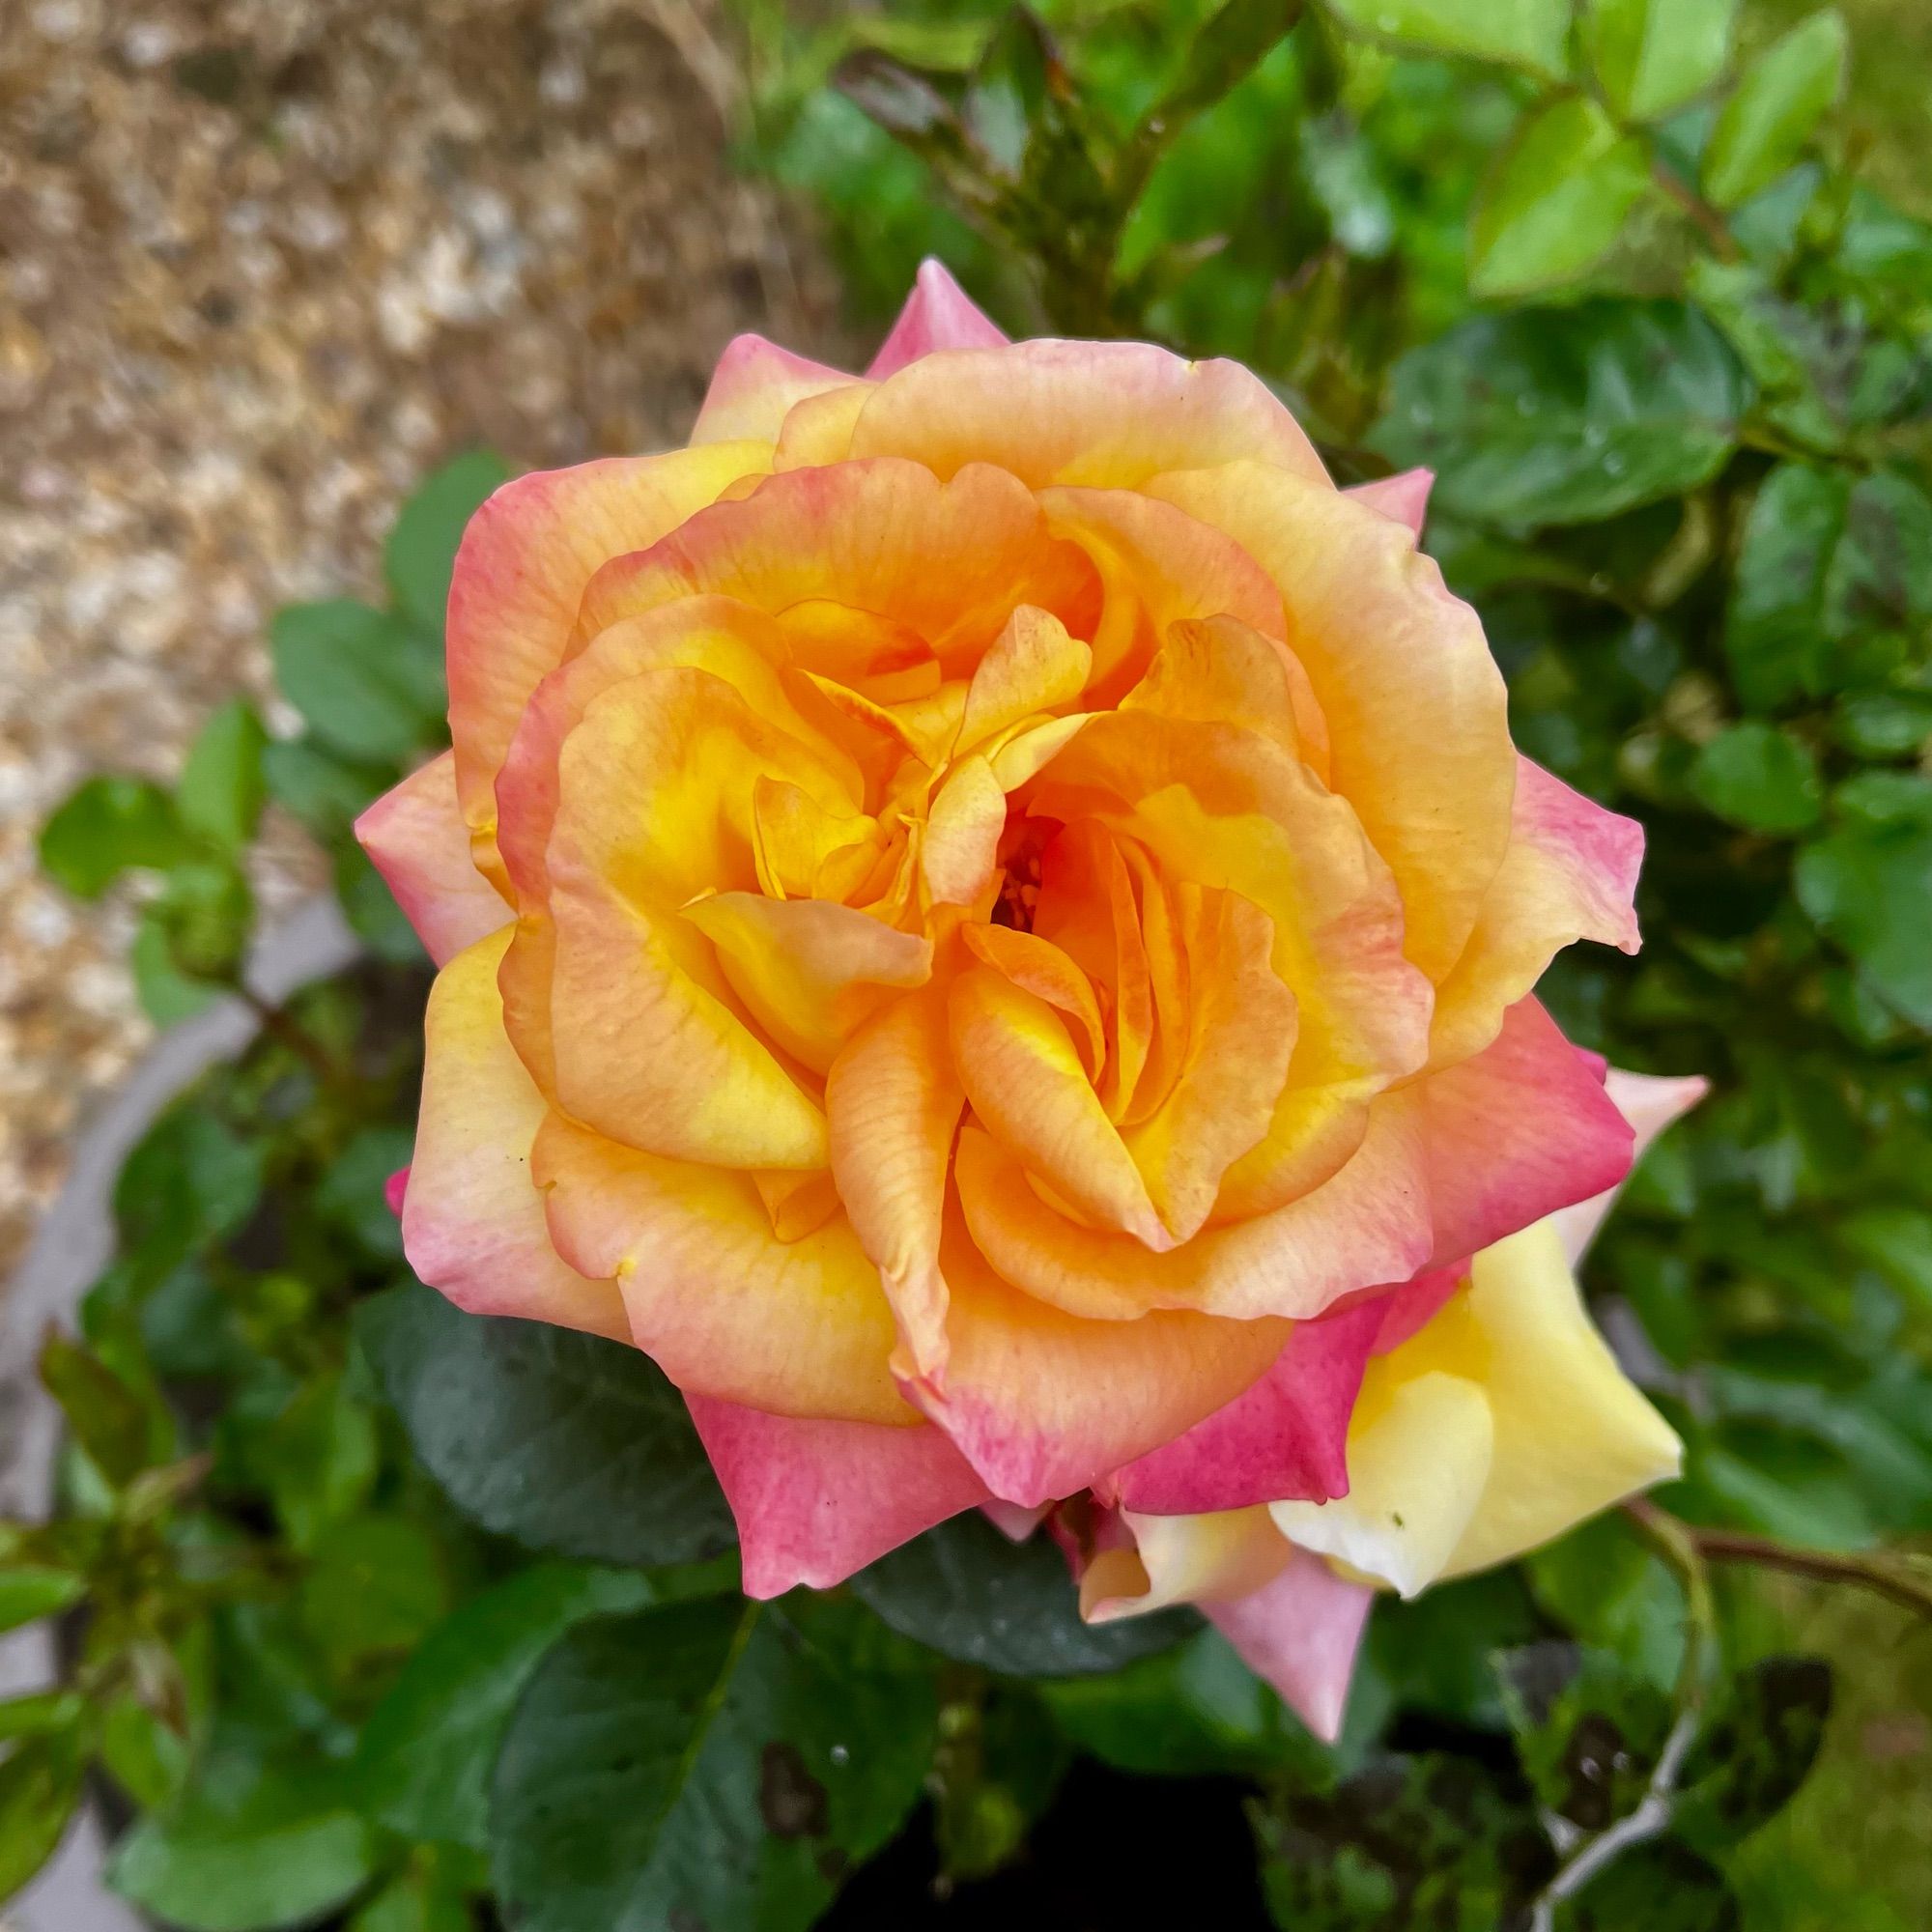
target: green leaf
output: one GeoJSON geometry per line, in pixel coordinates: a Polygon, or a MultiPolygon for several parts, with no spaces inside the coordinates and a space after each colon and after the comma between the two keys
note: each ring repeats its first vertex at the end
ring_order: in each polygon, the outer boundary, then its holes
{"type": "Polygon", "coordinates": [[[169,1271],[211,1243],[240,1230],[254,1212],[261,1197],[269,1148],[260,1140],[244,1140],[208,1109],[185,1102],[170,1109],[152,1126],[125,1162],[114,1186],[113,1208],[123,1254],[138,1261],[155,1279],[169,1271]]]}
{"type": "Polygon", "coordinates": [[[0,1741],[9,1741],[71,1729],[83,1716],[87,1702],[78,1692],[63,1690],[31,1692],[0,1700],[0,1741]]]}
{"type": "Polygon", "coordinates": [[[1859,664],[1849,647],[1870,634],[1908,629],[1932,616],[1932,499],[1914,481],[1889,470],[1855,478],[1843,470],[1784,463],[1765,477],[1747,518],[1725,623],[1724,643],[1740,696],[1749,709],[1769,711],[1803,696],[1817,696],[1855,678],[1859,664]]]}
{"type": "Polygon", "coordinates": [[[510,1710],[544,1653],[564,1631],[588,1617],[640,1607],[651,1600],[651,1585],[640,1574],[544,1563],[521,1572],[464,1605],[429,1634],[364,1727],[358,1749],[357,1783],[365,1809],[387,1828],[412,1838],[488,1848],[488,1778],[510,1710]]]}
{"type": "Polygon", "coordinates": [[[190,1764],[190,1744],[131,1693],[122,1693],[111,1700],[101,1717],[99,1748],[102,1768],[142,1809],[156,1810],[172,1802],[184,1785],[190,1764]]]}
{"type": "Polygon", "coordinates": [[[1728,1685],[1718,1714],[1699,1735],[1683,1766],[1675,1822],[1678,1833],[1700,1851],[1715,1853],[1747,1837],[1790,1804],[1816,1761],[1832,1707],[1832,1667],[1821,1658],[1765,1658],[1728,1685]]]}
{"type": "Polygon", "coordinates": [[[86,1577],[71,1570],[39,1564],[0,1565],[0,1632],[12,1630],[66,1609],[86,1592],[86,1577]]]}
{"type": "Polygon", "coordinates": [[[223,1418],[223,1444],[233,1449],[233,1468],[223,1472],[259,1486],[268,1492],[288,1544],[300,1552],[313,1550],[326,1528],[354,1515],[365,1503],[378,1472],[380,1454],[374,1415],[346,1386],[342,1375],[314,1376],[264,1419],[256,1420],[240,1402],[223,1418]]]}
{"type": "Polygon", "coordinates": [[[76,1730],[71,1728],[28,1737],[17,1743],[0,1764],[0,1905],[24,1887],[53,1854],[65,1833],[71,1815],[81,1795],[85,1759],[76,1730]]]}
{"type": "Polygon", "coordinates": [[[174,957],[168,929],[156,905],[145,909],[129,952],[129,963],[142,1010],[157,1028],[167,1029],[197,1015],[223,996],[220,986],[184,974],[174,957]]]}
{"type": "Polygon", "coordinates": [[[76,1442],[110,1485],[121,1487],[150,1462],[150,1415],[138,1396],[113,1371],[81,1345],[55,1330],[48,1331],[39,1357],[40,1378],[60,1406],[76,1442]]]}
{"type": "Polygon", "coordinates": [[[1846,59],[1848,39],[1844,19],[1829,8],[1799,24],[1753,60],[1719,114],[1703,157],[1702,178],[1706,193],[1720,208],[1736,207],[1772,182],[1798,158],[1812,131],[1838,96],[1846,59]]]}
{"type": "Polygon", "coordinates": [[[1794,878],[1798,900],[1811,920],[1855,960],[1865,981],[1890,1006],[1920,1028],[1932,1029],[1932,949],[1925,944],[1926,909],[1932,902],[1932,813],[1875,821],[1855,815],[1798,854],[1794,878]]]}
{"type": "Polygon", "coordinates": [[[455,458],[426,477],[403,505],[384,547],[384,571],[397,610],[407,620],[440,642],[443,634],[444,614],[455,557],[462,535],[475,510],[511,473],[498,457],[488,451],[470,451],[455,458]]]}
{"type": "Polygon", "coordinates": [[[351,599],[287,607],[276,612],[270,628],[270,651],[279,688],[325,745],[350,758],[395,765],[440,736],[438,697],[415,668],[418,652],[406,629],[392,617],[351,599]]]}
{"type": "Polygon", "coordinates": [[[525,1932],[661,1932],[666,1926],[701,1925],[718,1932],[805,1932],[832,1895],[841,1873],[886,1841],[917,1798],[932,1755],[937,1711],[930,1678],[895,1669],[846,1605],[806,1598],[795,1609],[716,1603],[673,1605],[579,1626],[544,1661],[513,1715],[496,1768],[492,1804],[493,1869],[509,1918],[525,1932]]]}
{"type": "Polygon", "coordinates": [[[327,1223],[348,1233],[372,1255],[386,1259],[401,1259],[400,1222],[388,1206],[384,1192],[388,1177],[411,1163],[414,1131],[406,1125],[377,1125],[363,1128],[350,1139],[315,1190],[315,1209],[327,1223]]]}
{"type": "Polygon", "coordinates": [[[1589,1645],[1611,1654],[1659,1689],[1667,1688],[1676,1680],[1683,1649],[1684,1605],[1682,1589],[1665,1565],[1621,1517],[1612,1513],[1594,1519],[1524,1559],[1524,1570],[1539,1605],[1589,1645]]]}
{"type": "Polygon", "coordinates": [[[384,790],[394,776],[380,765],[355,764],[306,737],[269,743],[262,757],[268,794],[322,839],[332,841],[341,838],[364,809],[384,790]]]}
{"type": "Polygon", "coordinates": [[[1612,104],[1626,120],[1653,121],[1674,112],[1713,84],[1724,70],[1738,0],[1590,0],[1584,31],[1595,71],[1612,104]]]}
{"type": "Polygon", "coordinates": [[[1671,1709],[1667,1695],[1648,1680],[1630,1674],[1617,1659],[1561,1640],[1548,1640],[1502,1653],[1495,1661],[1505,1709],[1523,1771],[1535,1789],[1540,1805],[1584,1833],[1597,1833],[1635,1809],[1642,1800],[1671,1725],[1671,1709]]]}
{"type": "Polygon", "coordinates": [[[398,1876],[357,1911],[346,1932],[473,1932],[475,1922],[460,1884],[434,1870],[412,1869],[398,1876]]]}
{"type": "Polygon", "coordinates": [[[1554,1920],[1555,1932],[1741,1932],[1740,1907],[1723,1874],[1682,1845],[1667,1839],[1638,1844],[1620,1853],[1577,1896],[1561,1905],[1554,1920]]]}
{"type": "Polygon", "coordinates": [[[253,922],[253,898],[245,877],[237,865],[224,861],[187,860],[167,871],[161,895],[147,908],[145,918],[164,936],[169,965],[187,980],[219,980],[231,978],[240,967],[253,922]]]}
{"type": "Polygon", "coordinates": [[[1702,747],[1690,775],[1690,788],[1714,814],[1744,829],[1771,834],[1790,834],[1808,829],[1821,815],[1823,791],[1815,757],[1807,745],[1768,723],[1748,721],[1727,728],[1702,747]]]}
{"type": "Polygon", "coordinates": [[[730,1515],[676,1389],[641,1351],[550,1324],[465,1315],[430,1289],[412,1285],[371,1299],[357,1310],[357,1333],[422,1462],[458,1506],[486,1527],[537,1548],[591,1561],[641,1565],[684,1562],[719,1552],[733,1541],[730,1515]]]}
{"type": "Polygon", "coordinates": [[[1437,470],[1437,498],[1451,513],[1520,527],[1592,522],[1699,487],[1724,467],[1749,396],[1748,382],[1722,337],[1701,315],[1680,303],[1600,298],[1567,307],[1472,319],[1401,358],[1392,371],[1389,412],[1372,434],[1372,446],[1398,467],[1427,466],[1437,470]]]}
{"type": "Polygon", "coordinates": [[[1570,0],[1326,0],[1331,11],[1350,26],[1434,52],[1463,55],[1512,64],[1548,77],[1560,78],[1566,73],[1570,0]]]}
{"type": "Polygon", "coordinates": [[[1649,168],[1641,140],[1622,135],[1602,107],[1584,95],[1560,96],[1526,117],[1486,183],[1470,218],[1470,288],[1480,298],[1519,296],[1558,285],[1585,271],[1615,244],[1630,212],[1650,187],[1649,168]]]}
{"type": "Polygon", "coordinates": [[[40,864],[68,892],[86,899],[94,899],[128,868],[162,869],[189,856],[193,845],[167,792],[148,781],[104,775],[83,781],[53,812],[40,833],[40,864]]]}
{"type": "Polygon", "coordinates": [[[364,1887],[377,1867],[376,1835],[351,1806],[349,1790],[338,1769],[317,1765],[270,1766],[232,1747],[221,1747],[175,1806],[138,1822],[109,1858],[108,1876],[116,1890],[181,1932],[260,1932],[306,1923],[339,1907],[364,1887]]]}
{"type": "Polygon", "coordinates": [[[245,702],[237,698],[213,711],[190,750],[176,787],[177,807],[183,825],[228,854],[241,854],[254,836],[265,795],[262,760],[267,739],[259,719],[245,702]]]}
{"type": "Polygon", "coordinates": [[[328,1522],[317,1536],[300,1591],[299,1613],[311,1641],[340,1670],[352,1669],[365,1659],[408,1651],[440,1620],[447,1608],[448,1589],[440,1550],[432,1535],[415,1520],[397,1515],[367,1514],[328,1522]]]}
{"type": "Polygon", "coordinates": [[[1015,1675],[1062,1676],[1105,1671],[1181,1640],[1200,1627],[1192,1612],[1162,1612],[1091,1627],[1079,1618],[1076,1590],[1064,1556],[1048,1537],[1037,1534],[1014,1545],[977,1511],[968,1511],[902,1546],[853,1577],[850,1586],[891,1628],[949,1657],[1015,1675]]]}

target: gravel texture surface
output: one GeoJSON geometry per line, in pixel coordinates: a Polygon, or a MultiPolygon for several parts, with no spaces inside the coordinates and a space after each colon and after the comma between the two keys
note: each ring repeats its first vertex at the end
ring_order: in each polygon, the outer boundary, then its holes
{"type": "MultiPolygon", "coordinates": [[[[147,1040],[123,964],[131,902],[80,907],[35,875],[37,823],[77,779],[103,767],[169,775],[204,713],[237,689],[269,698],[262,631],[278,602],[370,587],[393,506],[414,477],[455,449],[487,442],[522,468],[680,441],[717,352],[735,330],[755,327],[821,355],[839,351],[829,286],[781,212],[728,171],[724,130],[732,76],[710,5],[685,0],[0,0],[0,1277],[59,1182],[75,1123],[147,1040]]],[[[270,907],[290,903],[316,876],[298,836],[270,828],[259,885],[270,907]]]]}

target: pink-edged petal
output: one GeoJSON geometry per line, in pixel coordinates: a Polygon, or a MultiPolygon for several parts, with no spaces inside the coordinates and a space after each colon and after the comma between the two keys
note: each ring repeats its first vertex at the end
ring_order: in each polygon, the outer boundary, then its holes
{"type": "Polygon", "coordinates": [[[1052,1505],[1046,1504],[1026,1508],[991,1496],[980,1506],[989,1520],[1012,1543],[1022,1543],[1032,1535],[1050,1512],[1052,1505]]]}
{"type": "Polygon", "coordinates": [[[472,860],[469,836],[458,804],[453,753],[444,752],[394,786],[361,813],[354,832],[435,963],[440,966],[462,950],[506,923],[512,915],[502,895],[477,869],[472,860]]]}
{"type": "Polygon", "coordinates": [[[616,1287],[611,1278],[586,1278],[565,1264],[550,1242],[542,1195],[532,1180],[529,1154],[547,1107],[505,1034],[495,975],[509,936],[507,928],[461,952],[443,968],[431,991],[425,1021],[426,1058],[417,1136],[401,1215],[405,1254],[418,1277],[470,1313],[526,1317],[629,1341],[630,1329],[616,1287]]]}
{"type": "Polygon", "coordinates": [[[800,355],[753,332],[735,336],[721,355],[689,440],[696,446],[747,439],[776,443],[790,408],[810,397],[855,384],[852,376],[800,355]]]}
{"type": "Polygon", "coordinates": [[[1391,1352],[1423,1328],[1469,1278],[1469,1263],[1460,1262],[1426,1270],[1378,1299],[1382,1317],[1370,1352],[1377,1356],[1391,1352]]]}
{"type": "Polygon", "coordinates": [[[1432,1065],[1443,1066],[1480,1050],[1493,1037],[1503,1010],[1529,992],[1555,952],[1579,939],[1607,944],[1634,954],[1640,943],[1633,900],[1643,851],[1643,831],[1635,821],[1610,812],[1527,759],[1519,757],[1508,847],[1461,956],[1440,983],[1432,1034],[1432,1065]]]}
{"type": "Polygon", "coordinates": [[[400,1218],[405,1203],[411,1168],[406,1165],[391,1173],[385,1179],[384,1192],[385,1205],[392,1214],[400,1218]]]}
{"type": "Polygon", "coordinates": [[[584,590],[597,570],[612,558],[655,545],[741,478],[769,470],[771,448],[762,441],[729,441],[650,457],[606,459],[518,478],[498,489],[473,515],[460,545],[452,578],[446,627],[449,710],[459,800],[484,869],[496,867],[494,783],[526,705],[538,684],[564,660],[584,590]]]}
{"type": "Polygon", "coordinates": [[[1437,1264],[1458,1261],[1560,1209],[1617,1185],[1631,1165],[1634,1132],[1586,1063],[1536,1001],[1524,998],[1508,1009],[1494,1042],[1476,1057],[1418,1082],[1426,1122],[1428,1169],[1437,1264]]]}
{"type": "Polygon", "coordinates": [[[744,1594],[755,1599],[772,1599],[798,1585],[829,1589],[885,1553],[953,1515],[987,1499],[986,1489],[943,1433],[930,1426],[900,1428],[871,1423],[784,1417],[717,1399],[688,1395],[687,1406],[738,1524],[744,1594]]]}
{"type": "Polygon", "coordinates": [[[1113,1483],[1122,1507],[1145,1514],[1173,1515],[1240,1509],[1292,1496],[1321,1502],[1347,1492],[1346,1442],[1349,1421],[1368,1357],[1386,1315],[1380,1299],[1296,1326],[1273,1367],[1245,1392],[1172,1442],[1122,1469],[1113,1483]]]}
{"type": "MultiPolygon", "coordinates": [[[[1700,1076],[1652,1076],[1610,1068],[1605,1081],[1607,1095],[1632,1126],[1635,1135],[1633,1164],[1641,1159],[1650,1144],[1703,1098],[1710,1084],[1700,1076]]],[[[1560,1210],[1554,1217],[1573,1266],[1581,1258],[1612,1206],[1621,1187],[1615,1187],[1560,1210]]]]}
{"type": "Polygon", "coordinates": [[[1203,1605],[1207,1617],[1255,1673],[1266,1681],[1317,1737],[1332,1744],[1341,1730],[1354,1662],[1375,1593],[1371,1587],[1342,1577],[1318,1556],[1297,1548],[1287,1565],[1269,1581],[1244,1597],[1203,1605]]]}
{"type": "Polygon", "coordinates": [[[867,372],[867,379],[881,381],[936,350],[1003,347],[1009,339],[969,298],[946,267],[934,257],[922,261],[909,298],[867,372]]]}
{"type": "Polygon", "coordinates": [[[1404,524],[1419,537],[1424,524],[1428,502],[1435,474],[1428,469],[1417,468],[1349,488],[1342,493],[1404,524]]]}

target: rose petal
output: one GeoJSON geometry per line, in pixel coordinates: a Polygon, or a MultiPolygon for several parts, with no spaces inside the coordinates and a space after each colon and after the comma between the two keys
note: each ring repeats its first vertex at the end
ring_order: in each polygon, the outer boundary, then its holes
{"type": "Polygon", "coordinates": [[[453,754],[446,751],[402,781],[364,810],[355,823],[355,835],[438,966],[507,923],[512,914],[501,894],[474,867],[469,837],[457,802],[453,754]]]}
{"type": "MultiPolygon", "coordinates": [[[[1710,1086],[1701,1076],[1671,1077],[1650,1076],[1613,1068],[1607,1070],[1606,1093],[1634,1131],[1633,1168],[1655,1139],[1702,1099],[1710,1086]]],[[[1553,1216],[1573,1265],[1580,1260],[1619,1193],[1620,1185],[1562,1209],[1553,1216]]]]}
{"type": "Polygon", "coordinates": [[[882,381],[934,351],[995,347],[1007,344],[1008,338],[968,297],[945,266],[937,258],[927,257],[920,265],[911,294],[866,374],[870,381],[882,381]]]}
{"type": "Polygon", "coordinates": [[[799,355],[753,332],[733,337],[719,358],[689,440],[694,447],[745,439],[776,443],[789,409],[806,398],[857,385],[850,375],[799,355]]]}
{"type": "Polygon", "coordinates": [[[1427,505],[1435,478],[1435,471],[1419,468],[1350,487],[1341,494],[1362,502],[1404,525],[1419,537],[1425,521],[1427,505]]]}
{"type": "Polygon", "coordinates": [[[943,1433],[930,1426],[900,1428],[870,1423],[787,1417],[700,1396],[691,1396],[687,1406],[738,1524],[744,1593],[754,1599],[772,1599],[798,1585],[830,1589],[888,1551],[962,1510],[986,1501],[986,1489],[943,1433]]]}
{"type": "Polygon", "coordinates": [[[1318,1739],[1332,1744],[1340,1733],[1355,1658],[1374,1597],[1372,1589],[1339,1576],[1319,1557],[1298,1550],[1271,1581],[1246,1596],[1205,1605],[1208,1619],[1254,1672],[1269,1684],[1318,1739]]]}

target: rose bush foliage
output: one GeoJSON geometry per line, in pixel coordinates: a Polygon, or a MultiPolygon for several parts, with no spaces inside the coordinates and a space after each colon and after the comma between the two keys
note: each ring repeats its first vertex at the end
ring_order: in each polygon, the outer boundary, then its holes
{"type": "MultiPolygon", "coordinates": [[[[1633,1129],[1529,992],[1556,950],[1582,937],[1634,950],[1638,833],[1517,753],[1482,625],[1417,548],[1427,473],[1339,491],[1289,412],[1246,371],[1133,343],[1008,342],[931,262],[873,365],[856,381],[750,336],[727,349],[685,450],[520,478],[483,505],[457,553],[448,629],[452,748],[368,810],[358,836],[435,955],[423,1106],[402,1210],[405,1250],[419,1276],[472,1312],[525,1316],[636,1343],[682,1390],[738,1520],[748,1592],[832,1584],[929,1525],[977,1503],[1014,1520],[1091,1491],[1138,1540],[1220,1538],[1269,1506],[1297,1544],[1403,1587],[1509,1555],[1675,1467],[1675,1440],[1580,1327],[1581,1381],[1560,1394],[1540,1322],[1576,1299],[1548,1234],[1521,1260],[1474,1255],[1622,1179],[1633,1129]],[[1551,1403],[1491,1424],[1485,1374],[1551,1403]]],[[[1182,1577],[1165,1541],[1145,1602],[1230,1592],[1225,1568],[1182,1577]]],[[[1125,1608],[1136,1593],[1095,1583],[1088,1573],[1095,1611],[1125,1608]]]]}

